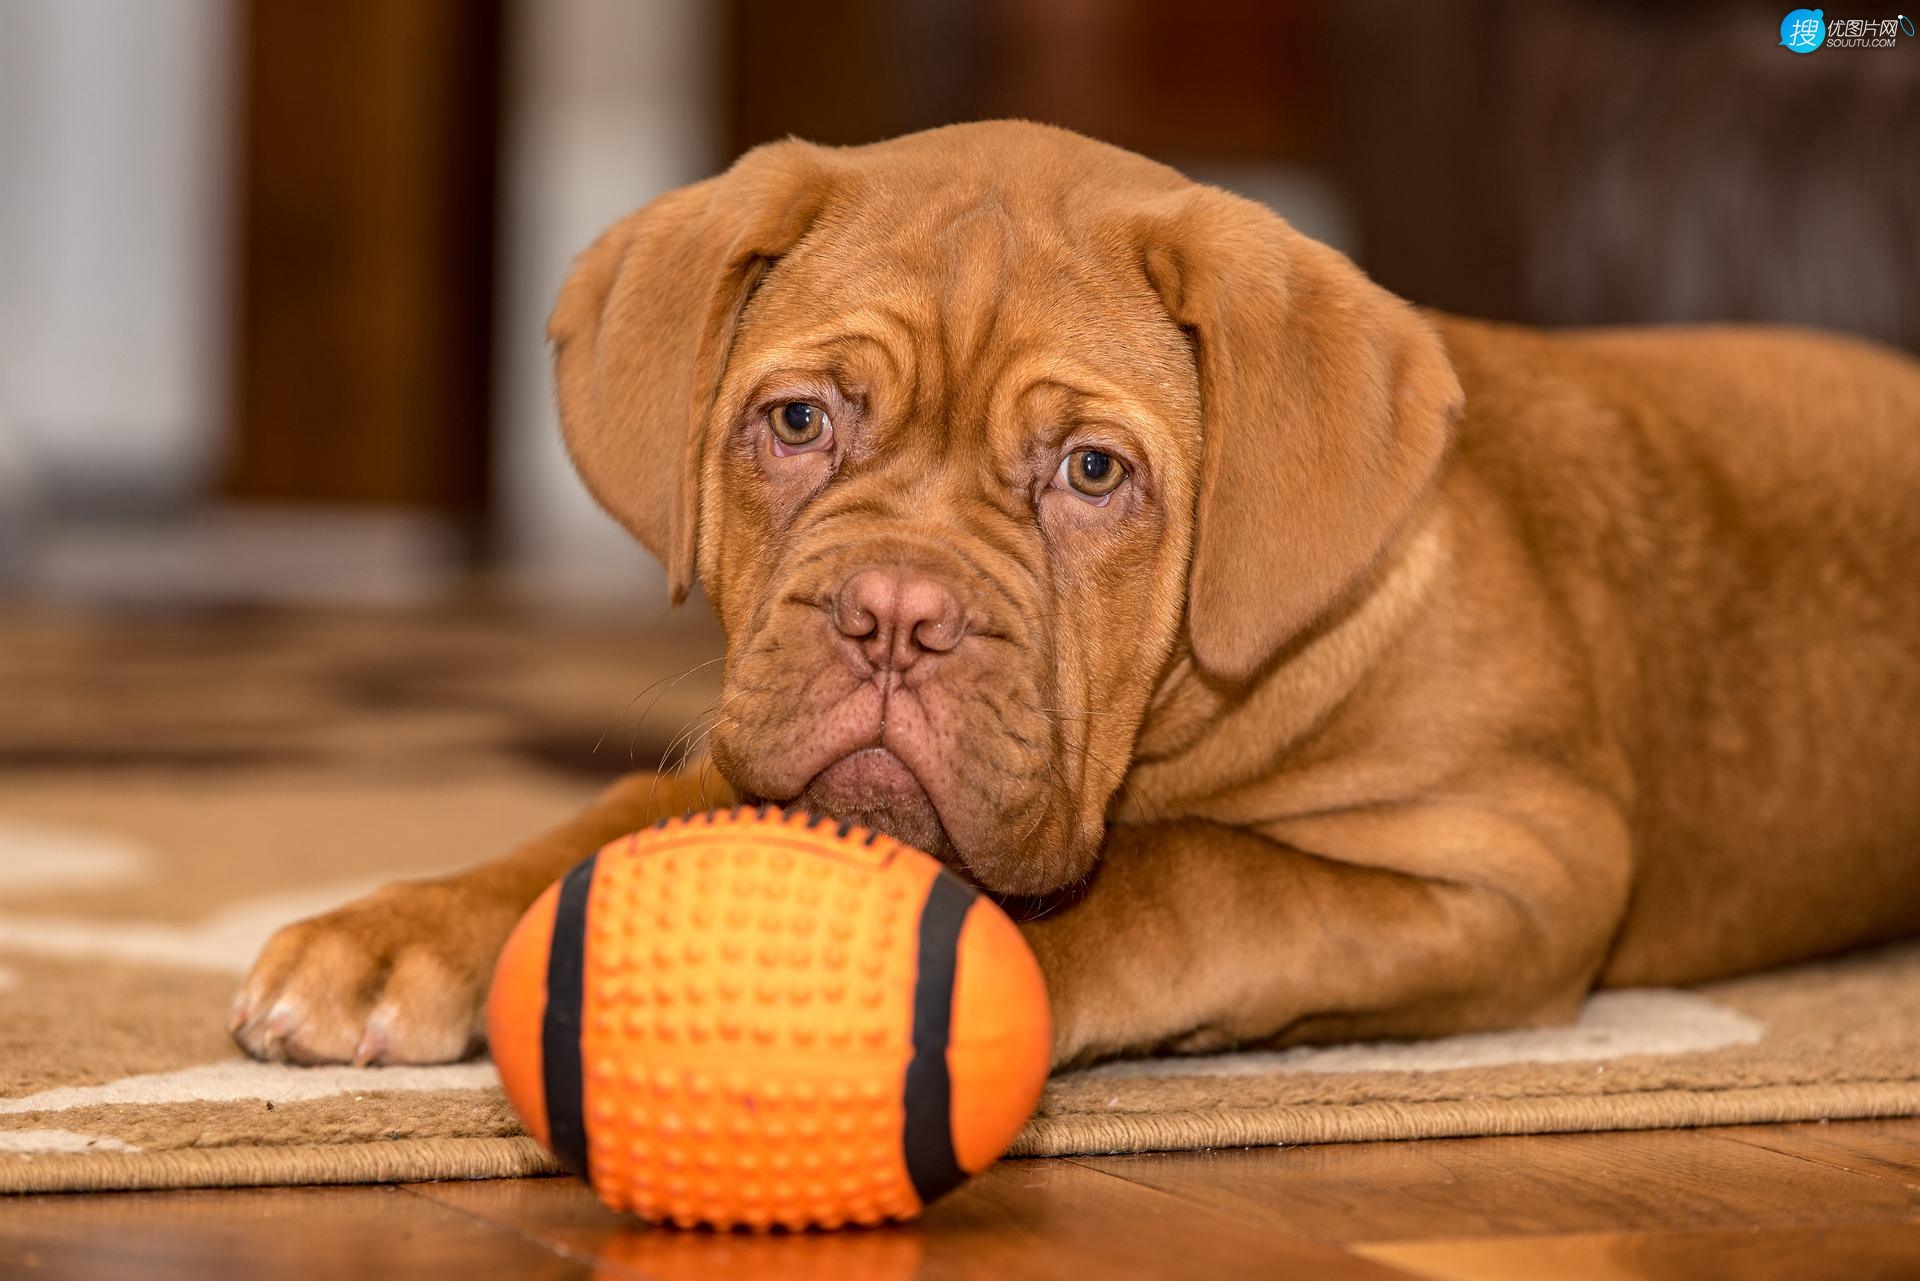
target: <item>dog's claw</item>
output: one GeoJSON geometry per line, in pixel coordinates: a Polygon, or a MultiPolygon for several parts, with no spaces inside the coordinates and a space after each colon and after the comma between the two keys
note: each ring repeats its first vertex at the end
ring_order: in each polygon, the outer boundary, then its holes
{"type": "Polygon", "coordinates": [[[380,1061],[389,1048],[388,1019],[383,1016],[383,1011],[376,1011],[368,1017],[366,1025],[356,1047],[352,1061],[354,1066],[363,1067],[372,1065],[380,1061]]]}
{"type": "Polygon", "coordinates": [[[236,994],[230,1005],[227,1021],[227,1030],[230,1036],[237,1037],[250,1021],[250,1004],[244,990],[236,994]]]}

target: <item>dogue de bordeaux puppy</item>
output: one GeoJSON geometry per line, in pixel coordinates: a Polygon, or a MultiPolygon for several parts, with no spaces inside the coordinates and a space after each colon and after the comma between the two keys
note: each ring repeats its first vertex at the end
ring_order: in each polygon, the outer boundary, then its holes
{"type": "MultiPolygon", "coordinates": [[[[737,795],[858,820],[932,852],[991,893],[1015,898],[1055,1003],[1058,1060],[1351,1038],[1402,1038],[1566,1021],[1595,986],[1687,983],[1920,932],[1920,363],[1860,341],[1752,327],[1544,333],[1417,311],[1266,209],[1124,151],[1049,126],[966,124],[844,150],[787,141],[750,151],[723,175],[664,195],[615,226],[580,257],[551,317],[559,404],[572,456],[596,497],[663,561],[674,597],[703,586],[729,639],[711,761],[737,795]]],[[[558,830],[470,873],[388,889],[275,936],[234,1005],[234,1036],[252,1054],[304,1062],[434,1062],[475,1051],[485,983],[506,931],[539,890],[603,842],[689,802],[640,775],[558,830]]]]}

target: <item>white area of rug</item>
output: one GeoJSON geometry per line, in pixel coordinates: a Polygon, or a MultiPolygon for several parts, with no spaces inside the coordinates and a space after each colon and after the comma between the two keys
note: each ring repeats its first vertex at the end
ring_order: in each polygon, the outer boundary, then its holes
{"type": "Polygon", "coordinates": [[[301,1068],[236,1059],[164,1073],[138,1075],[90,1086],[56,1088],[0,1101],[0,1115],[51,1112],[104,1105],[144,1105],[242,1100],[262,1100],[281,1103],[388,1092],[488,1088],[498,1085],[498,1077],[489,1059],[441,1066],[362,1068],[344,1066],[301,1068]]]}
{"type": "Polygon", "coordinates": [[[0,949],[45,955],[167,965],[243,975],[273,931],[291,922],[326,911],[378,888],[387,878],[361,878],[240,900],[199,922],[180,924],[123,921],[99,922],[65,917],[0,913],[0,949]]]}
{"type": "Polygon", "coordinates": [[[135,1153],[142,1149],[115,1138],[55,1129],[0,1132],[0,1153],[27,1154],[112,1152],[135,1153]]]}
{"type": "Polygon", "coordinates": [[[154,860],[145,846],[113,834],[0,820],[0,894],[60,890],[100,888],[139,880],[149,873],[154,860]]]}
{"type": "Polygon", "coordinates": [[[1249,1076],[1362,1071],[1427,1071],[1520,1064],[1595,1061],[1642,1054],[1690,1053],[1758,1043],[1766,1031],[1763,1023],[1691,992],[1667,989],[1631,989],[1597,993],[1587,1001],[1576,1024],[1563,1027],[1468,1034],[1420,1042],[1382,1042],[1118,1062],[1086,1069],[1085,1077],[1249,1076]]]}

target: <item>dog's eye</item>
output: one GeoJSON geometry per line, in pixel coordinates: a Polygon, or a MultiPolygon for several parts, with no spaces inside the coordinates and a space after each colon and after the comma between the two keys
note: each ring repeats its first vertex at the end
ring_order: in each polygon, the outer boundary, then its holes
{"type": "Polygon", "coordinates": [[[1127,468],[1113,455],[1099,449],[1079,449],[1071,452],[1062,461],[1057,481],[1084,498],[1097,502],[1103,501],[1115,492],[1127,477],[1127,468]]]}
{"type": "Polygon", "coordinates": [[[779,454],[802,452],[823,448],[831,441],[832,424],[824,410],[811,403],[795,401],[783,404],[773,409],[769,416],[769,424],[775,439],[775,452],[779,454]]]}

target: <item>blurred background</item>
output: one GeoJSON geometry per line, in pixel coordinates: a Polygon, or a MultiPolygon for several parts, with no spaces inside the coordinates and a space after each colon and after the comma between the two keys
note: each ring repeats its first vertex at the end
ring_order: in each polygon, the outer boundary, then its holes
{"type": "Polygon", "coordinates": [[[621,213],[779,135],[854,144],[945,122],[1008,114],[1053,121],[1137,149],[1257,198],[1349,253],[1389,289],[1436,307],[1543,325],[1718,319],[1793,321],[1920,347],[1920,42],[1795,56],[1778,47],[1779,4],[1449,0],[1418,4],[1268,0],[328,0],[0,0],[0,600],[154,606],[260,601],[389,607],[481,593],[531,608],[660,610],[658,572],[590,503],[564,463],[551,406],[542,324],[570,257],[621,213]]]}

